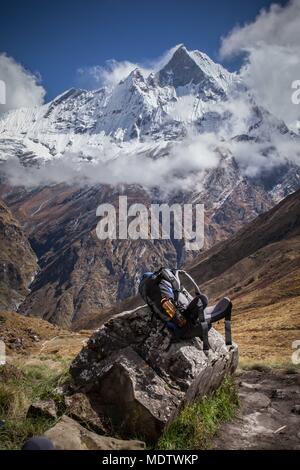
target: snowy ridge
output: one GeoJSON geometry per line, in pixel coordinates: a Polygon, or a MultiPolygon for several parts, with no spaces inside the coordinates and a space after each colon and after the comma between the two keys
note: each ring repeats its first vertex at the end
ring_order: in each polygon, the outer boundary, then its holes
{"type": "Polygon", "coordinates": [[[7,139],[14,139],[24,146],[24,151],[34,152],[38,158],[47,160],[62,155],[66,152],[80,152],[84,155],[95,157],[95,153],[101,154],[108,138],[115,145],[126,146],[126,142],[136,140],[140,143],[150,140],[175,140],[181,137],[190,125],[195,123],[206,114],[214,104],[226,98],[230,91],[239,81],[235,74],[231,74],[204,54],[197,51],[189,52],[183,45],[178,46],[169,62],[158,73],[145,77],[140,69],[136,69],[111,90],[104,88],[93,91],[71,89],[60,95],[51,102],[40,107],[29,109],[20,109],[8,112],[0,121],[0,159],[7,159],[11,154],[7,145],[7,139]],[[160,83],[166,71],[172,69],[173,78],[177,76],[182,85],[160,83]],[[188,70],[183,67],[186,62],[191,66],[188,70]],[[199,81],[199,77],[205,78],[205,82],[199,81]]]}
{"type": "MultiPolygon", "coordinates": [[[[257,105],[249,92],[236,74],[215,63],[204,53],[197,50],[190,51],[182,44],[175,48],[169,61],[157,72],[146,77],[140,69],[135,69],[123,80],[111,89],[106,88],[90,91],[72,88],[63,93],[50,102],[40,107],[11,111],[0,117],[0,162],[18,157],[22,163],[28,165],[59,159],[65,155],[70,156],[76,160],[103,161],[113,160],[124,155],[148,155],[155,158],[166,153],[171,146],[175,147],[188,135],[211,133],[217,136],[216,142],[252,142],[266,146],[265,153],[278,153],[273,144],[274,137],[283,135],[290,139],[290,132],[284,123],[257,105]]],[[[275,192],[280,194],[280,187],[275,192]]]]}

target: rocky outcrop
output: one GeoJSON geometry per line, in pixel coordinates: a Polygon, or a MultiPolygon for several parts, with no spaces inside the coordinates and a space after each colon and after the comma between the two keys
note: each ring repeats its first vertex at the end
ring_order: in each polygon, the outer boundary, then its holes
{"type": "Polygon", "coordinates": [[[141,441],[133,440],[126,441],[106,436],[101,436],[88,430],[68,416],[63,415],[57,424],[46,432],[45,435],[53,444],[56,450],[142,450],[145,448],[145,444],[141,441]]]}
{"type": "Polygon", "coordinates": [[[77,390],[87,395],[97,413],[111,423],[113,430],[124,436],[140,436],[148,441],[156,441],[166,425],[173,420],[181,406],[192,401],[198,396],[202,396],[218,387],[226,374],[232,373],[237,366],[238,354],[237,347],[226,348],[222,335],[212,329],[208,332],[211,349],[207,354],[203,352],[202,341],[198,338],[173,343],[171,333],[166,329],[162,329],[161,322],[152,317],[151,313],[147,307],[140,307],[134,310],[117,315],[93,334],[88,343],[74,360],[70,370],[77,390]]]}
{"type": "Polygon", "coordinates": [[[27,413],[27,417],[34,417],[34,418],[42,416],[43,417],[56,419],[57,417],[57,410],[56,405],[53,399],[48,399],[50,400],[39,400],[32,403],[29,408],[27,413]]]}
{"type": "Polygon", "coordinates": [[[87,427],[97,433],[102,434],[106,434],[106,429],[104,424],[100,418],[97,413],[92,407],[90,402],[86,395],[80,393],[76,393],[70,396],[65,396],[66,414],[80,423],[84,426],[87,427]]]}
{"type": "Polygon", "coordinates": [[[19,223],[15,220],[10,211],[2,201],[0,201],[0,309],[5,309],[16,310],[18,306],[29,292],[28,287],[37,268],[37,264],[36,257],[32,250],[28,241],[19,223]]]}

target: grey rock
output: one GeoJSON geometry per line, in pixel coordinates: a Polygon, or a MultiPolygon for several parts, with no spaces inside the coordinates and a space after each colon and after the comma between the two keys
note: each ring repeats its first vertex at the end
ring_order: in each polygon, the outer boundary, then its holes
{"type": "Polygon", "coordinates": [[[34,330],[30,328],[28,328],[25,330],[28,334],[28,335],[33,341],[38,342],[40,341],[40,338],[34,330]]]}
{"type": "Polygon", "coordinates": [[[259,384],[255,384],[241,381],[239,384],[240,387],[251,390],[256,391],[260,390],[263,387],[259,384]]]}
{"type": "Polygon", "coordinates": [[[52,399],[48,399],[50,400],[39,400],[32,403],[29,408],[27,412],[27,417],[35,417],[40,416],[57,419],[57,409],[55,403],[52,399]]]}
{"type": "Polygon", "coordinates": [[[13,349],[19,350],[20,349],[23,347],[23,342],[21,338],[11,338],[9,341],[10,347],[13,349]]]}
{"type": "Polygon", "coordinates": [[[292,412],[296,414],[300,414],[300,405],[298,404],[297,404],[293,406],[292,411],[292,412]]]}
{"type": "Polygon", "coordinates": [[[249,393],[243,396],[244,402],[247,406],[251,406],[252,409],[256,409],[256,410],[269,407],[271,403],[271,401],[268,396],[262,393],[258,392],[253,392],[255,393],[249,393]]]}
{"type": "Polygon", "coordinates": [[[159,320],[151,319],[152,315],[147,307],[140,307],[132,311],[123,313],[116,316],[95,332],[71,365],[70,371],[78,391],[88,395],[95,410],[108,418],[121,435],[139,435],[150,441],[155,441],[163,431],[164,427],[173,420],[181,406],[192,401],[198,396],[202,396],[218,387],[226,374],[232,373],[236,368],[238,360],[238,351],[236,346],[227,348],[221,335],[211,328],[209,335],[211,349],[208,354],[203,352],[202,343],[199,338],[172,343],[172,334],[166,329],[162,330],[162,325],[159,320]]]}
{"type": "Polygon", "coordinates": [[[51,440],[56,450],[142,450],[145,448],[145,444],[141,441],[133,440],[121,440],[106,436],[100,436],[95,433],[88,430],[70,417],[63,415],[59,422],[45,433],[45,436],[51,440]]]}
{"type": "Polygon", "coordinates": [[[84,426],[98,433],[102,434],[106,434],[106,429],[103,422],[99,416],[93,408],[87,396],[81,393],[76,393],[70,396],[65,396],[66,414],[79,422],[84,426]]]}
{"type": "Polygon", "coordinates": [[[285,399],[287,396],[287,392],[285,390],[279,389],[274,389],[272,392],[272,398],[275,399],[285,399]]]}

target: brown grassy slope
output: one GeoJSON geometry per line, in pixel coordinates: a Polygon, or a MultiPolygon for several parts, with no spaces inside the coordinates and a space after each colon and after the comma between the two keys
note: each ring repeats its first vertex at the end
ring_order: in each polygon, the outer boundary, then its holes
{"type": "Polygon", "coordinates": [[[199,257],[188,270],[213,301],[225,295],[229,296],[233,301],[235,314],[233,328],[236,340],[240,347],[241,357],[247,360],[265,360],[275,362],[289,362],[293,351],[292,342],[300,338],[300,192],[298,191],[284,200],[278,205],[249,224],[229,240],[221,243],[199,257]]]}
{"type": "Polygon", "coordinates": [[[58,327],[54,326],[47,322],[36,318],[25,317],[17,313],[8,311],[0,311],[0,337],[5,342],[7,350],[10,353],[14,352],[19,353],[26,353],[40,348],[42,342],[50,339],[60,334],[61,331],[58,327]],[[20,346],[18,344],[18,340],[22,340],[20,346]]]}
{"type": "Polygon", "coordinates": [[[194,278],[202,285],[206,282],[222,274],[232,266],[241,260],[255,253],[262,248],[284,239],[290,239],[300,235],[300,190],[299,190],[282,201],[271,210],[261,215],[237,232],[234,236],[229,239],[219,243],[199,256],[195,261],[188,266],[189,271],[194,278]]]}
{"type": "Polygon", "coordinates": [[[37,357],[50,358],[54,361],[58,358],[70,358],[79,353],[84,343],[92,333],[91,331],[82,331],[77,333],[64,330],[41,319],[32,317],[26,317],[14,312],[4,311],[0,311],[0,339],[5,342],[8,358],[15,357],[19,357],[22,362],[39,358],[37,357]]]}

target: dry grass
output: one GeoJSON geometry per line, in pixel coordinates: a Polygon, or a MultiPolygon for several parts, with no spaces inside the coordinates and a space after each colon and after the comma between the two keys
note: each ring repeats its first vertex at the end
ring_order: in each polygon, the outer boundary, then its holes
{"type": "Polygon", "coordinates": [[[14,312],[0,311],[0,320],[1,336],[5,342],[8,355],[25,354],[26,356],[31,355],[52,355],[60,357],[73,357],[82,349],[84,342],[91,336],[91,331],[88,331],[76,333],[67,331],[53,325],[48,322],[38,318],[23,316],[14,312]],[[18,349],[12,349],[13,341],[18,338],[22,340],[22,346],[18,349]],[[34,334],[38,337],[39,341],[34,341],[34,334]]]}
{"type": "Polygon", "coordinates": [[[23,369],[19,369],[12,365],[0,367],[0,419],[4,424],[0,427],[0,450],[19,449],[26,439],[35,435],[41,435],[50,427],[54,424],[55,420],[43,417],[27,417],[27,411],[29,406],[33,401],[41,399],[53,399],[61,415],[64,411],[64,400],[60,393],[56,389],[70,379],[68,375],[69,361],[61,360],[57,368],[49,369],[48,364],[42,362],[34,364],[19,364],[23,369]],[[18,375],[15,375],[14,371],[18,371],[18,375]]]}
{"type": "MultiPolygon", "coordinates": [[[[233,331],[233,339],[239,345],[240,362],[246,364],[257,362],[267,363],[271,365],[289,365],[291,362],[291,356],[293,352],[292,343],[296,340],[300,340],[300,297],[293,297],[288,299],[282,300],[273,304],[260,307],[239,309],[239,313],[233,317],[232,327],[233,331]]],[[[221,333],[224,329],[221,321],[217,328],[221,333]]],[[[247,305],[246,299],[244,298],[245,305],[247,305]]]]}

